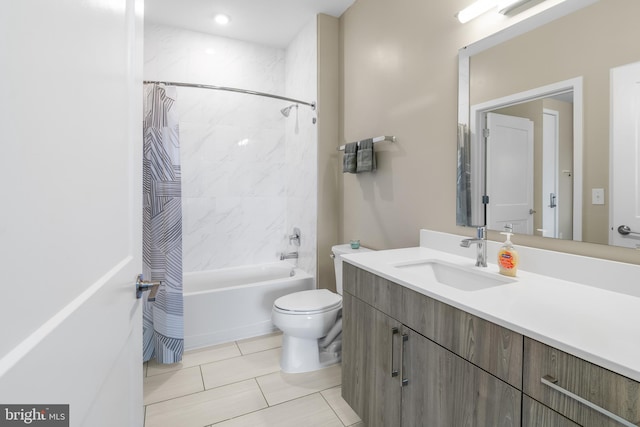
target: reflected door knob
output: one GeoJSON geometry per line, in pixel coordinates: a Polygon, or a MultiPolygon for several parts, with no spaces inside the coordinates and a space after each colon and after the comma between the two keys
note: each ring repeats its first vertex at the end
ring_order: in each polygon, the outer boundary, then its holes
{"type": "Polygon", "coordinates": [[[640,235],[640,233],[638,232],[633,231],[626,225],[620,225],[617,229],[618,233],[622,235],[627,235],[631,234],[640,235]]]}

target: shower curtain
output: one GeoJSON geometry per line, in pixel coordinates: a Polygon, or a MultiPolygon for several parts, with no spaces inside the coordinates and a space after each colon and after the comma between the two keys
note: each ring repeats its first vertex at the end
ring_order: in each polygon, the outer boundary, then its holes
{"type": "Polygon", "coordinates": [[[471,159],[470,148],[470,138],[468,126],[459,122],[457,136],[458,149],[457,168],[457,192],[456,223],[471,225],[471,186],[470,163],[471,159]]]}
{"type": "Polygon", "coordinates": [[[176,110],[176,88],[154,84],[145,86],[144,100],[143,210],[143,272],[145,280],[161,281],[161,285],[154,302],[149,302],[144,297],[143,318],[143,353],[145,362],[155,356],[157,362],[170,364],[181,361],[184,348],[182,278],[182,220],[178,117],[176,110]]]}

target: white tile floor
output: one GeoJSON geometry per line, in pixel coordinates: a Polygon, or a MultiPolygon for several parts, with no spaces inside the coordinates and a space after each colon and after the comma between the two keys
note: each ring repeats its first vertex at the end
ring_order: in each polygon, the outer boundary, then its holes
{"type": "Polygon", "coordinates": [[[359,418],[340,397],[341,370],[339,365],[309,373],[297,374],[286,374],[280,371],[279,365],[281,334],[272,334],[264,336],[215,346],[185,353],[182,362],[174,365],[160,365],[152,361],[144,366],[145,427],[282,427],[295,426],[342,427],[346,426],[363,427],[359,418]]]}

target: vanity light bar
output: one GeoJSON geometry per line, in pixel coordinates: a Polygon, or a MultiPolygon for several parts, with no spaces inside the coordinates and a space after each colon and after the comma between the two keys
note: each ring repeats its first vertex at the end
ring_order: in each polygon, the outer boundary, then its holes
{"type": "Polygon", "coordinates": [[[529,2],[531,0],[503,0],[498,3],[497,7],[498,13],[505,15],[507,14],[514,9],[524,4],[529,2]]]}
{"type": "Polygon", "coordinates": [[[456,16],[460,23],[465,23],[470,21],[494,8],[497,4],[497,0],[478,0],[473,3],[459,12],[456,16]]]}
{"type": "Polygon", "coordinates": [[[456,16],[460,23],[465,23],[495,8],[499,13],[504,15],[516,8],[530,1],[531,0],[477,0],[469,6],[459,12],[456,16]]]}

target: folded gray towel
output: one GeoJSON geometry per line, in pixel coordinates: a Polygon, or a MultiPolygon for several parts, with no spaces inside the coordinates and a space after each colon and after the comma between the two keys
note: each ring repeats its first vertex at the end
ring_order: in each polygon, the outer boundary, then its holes
{"type": "Polygon", "coordinates": [[[372,138],[360,141],[357,154],[357,164],[356,173],[367,172],[371,172],[376,170],[376,159],[374,149],[373,147],[374,145],[372,138]]]}
{"type": "Polygon", "coordinates": [[[357,169],[357,157],[358,145],[357,141],[352,143],[349,143],[345,145],[343,161],[343,173],[356,173],[357,169]]]}

